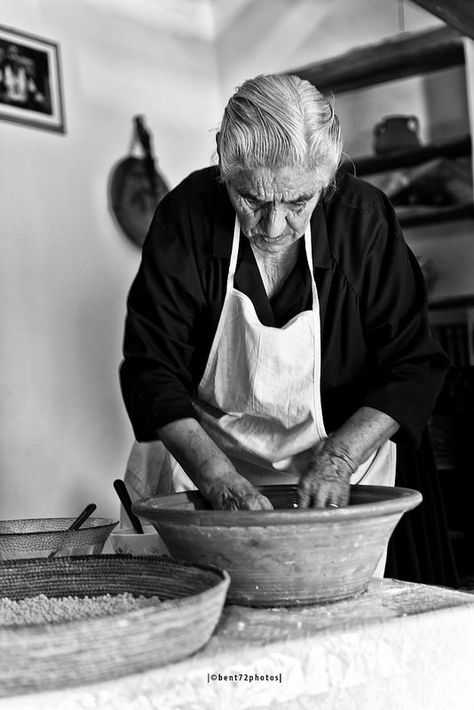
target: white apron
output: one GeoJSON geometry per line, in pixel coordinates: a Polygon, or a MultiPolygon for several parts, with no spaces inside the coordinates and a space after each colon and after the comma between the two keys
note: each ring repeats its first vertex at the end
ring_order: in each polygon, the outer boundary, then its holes
{"type": "MultiPolygon", "coordinates": [[[[321,446],[327,437],[321,407],[320,384],[321,355],[319,301],[313,271],[311,232],[309,225],[304,238],[306,256],[312,284],[312,308],[297,315],[281,328],[264,326],[259,320],[252,302],[246,295],[233,287],[240,239],[240,226],[236,217],[225,299],[206,367],[194,403],[198,420],[209,435],[231,460],[238,472],[256,485],[298,482],[315,447],[321,446]]],[[[132,498],[192,489],[194,485],[160,441],[147,444],[134,444],[127,466],[125,478],[132,498]]],[[[388,440],[351,475],[351,484],[395,485],[395,445],[388,440]]]]}

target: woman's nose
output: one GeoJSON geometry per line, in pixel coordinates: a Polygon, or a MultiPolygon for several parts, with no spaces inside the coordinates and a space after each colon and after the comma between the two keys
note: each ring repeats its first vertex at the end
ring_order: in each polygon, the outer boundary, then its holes
{"type": "Polygon", "coordinates": [[[286,218],[284,209],[279,205],[273,205],[268,207],[267,212],[264,218],[264,223],[263,225],[267,238],[274,238],[280,236],[284,231],[286,224],[286,218]]]}

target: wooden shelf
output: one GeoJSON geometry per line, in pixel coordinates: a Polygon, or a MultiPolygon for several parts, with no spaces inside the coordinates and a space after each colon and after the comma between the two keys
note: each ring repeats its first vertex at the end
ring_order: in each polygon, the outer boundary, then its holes
{"type": "MultiPolygon", "coordinates": [[[[412,76],[426,74],[456,66],[465,66],[464,36],[447,25],[432,30],[415,33],[404,33],[376,44],[361,47],[330,59],[289,71],[311,82],[322,92],[342,93],[412,76]]],[[[472,151],[472,142],[469,134],[443,142],[422,146],[413,150],[385,155],[362,156],[345,162],[342,167],[354,165],[357,176],[368,176],[401,168],[416,166],[437,158],[456,158],[470,155],[472,151]]],[[[470,203],[446,207],[412,206],[395,208],[402,227],[412,227],[474,218],[474,205],[470,203]]]]}
{"type": "Polygon", "coordinates": [[[454,158],[471,155],[471,139],[469,134],[461,137],[440,143],[432,144],[423,146],[417,149],[404,152],[393,153],[386,155],[377,155],[355,158],[347,162],[349,165],[353,163],[356,169],[357,176],[371,175],[404,167],[414,166],[438,157],[454,158]]]}
{"type": "Polygon", "coordinates": [[[430,311],[445,310],[445,309],[474,308],[474,295],[466,294],[466,295],[447,297],[434,301],[430,301],[429,306],[430,311]]]}
{"type": "Polygon", "coordinates": [[[445,207],[430,207],[426,206],[406,207],[401,208],[394,206],[401,226],[406,227],[411,227],[474,218],[474,204],[456,205],[445,207]]]}
{"type": "Polygon", "coordinates": [[[454,27],[467,36],[474,38],[474,10],[473,3],[465,0],[449,0],[449,2],[442,2],[439,0],[413,0],[420,6],[441,19],[446,23],[454,27]]]}
{"type": "Polygon", "coordinates": [[[449,27],[441,27],[433,30],[416,33],[403,33],[394,39],[390,38],[381,43],[365,46],[351,51],[337,57],[288,71],[310,81],[321,91],[340,93],[420,74],[429,73],[455,66],[462,66],[465,62],[463,36],[449,27]]]}

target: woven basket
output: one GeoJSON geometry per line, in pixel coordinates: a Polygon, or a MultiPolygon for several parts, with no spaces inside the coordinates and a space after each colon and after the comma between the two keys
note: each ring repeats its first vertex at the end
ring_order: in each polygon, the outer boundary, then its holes
{"type": "Polygon", "coordinates": [[[220,617],[230,580],[227,573],[211,567],[191,565],[165,557],[129,557],[114,555],[102,555],[51,559],[33,559],[5,561],[0,564],[0,595],[16,601],[41,594],[48,597],[117,595],[127,592],[136,596],[157,596],[163,601],[154,605],[124,613],[88,619],[12,627],[0,626],[0,697],[16,695],[112,679],[177,661],[200,649],[209,639],[220,617]]]}

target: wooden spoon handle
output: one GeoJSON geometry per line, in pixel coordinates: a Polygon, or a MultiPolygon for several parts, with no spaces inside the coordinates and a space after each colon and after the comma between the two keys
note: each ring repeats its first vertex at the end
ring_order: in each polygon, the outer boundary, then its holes
{"type": "Polygon", "coordinates": [[[117,493],[122,504],[128,516],[133,527],[137,533],[143,534],[143,528],[139,519],[132,511],[132,502],[129,493],[123,480],[119,479],[116,479],[113,484],[114,488],[117,493]]]}

